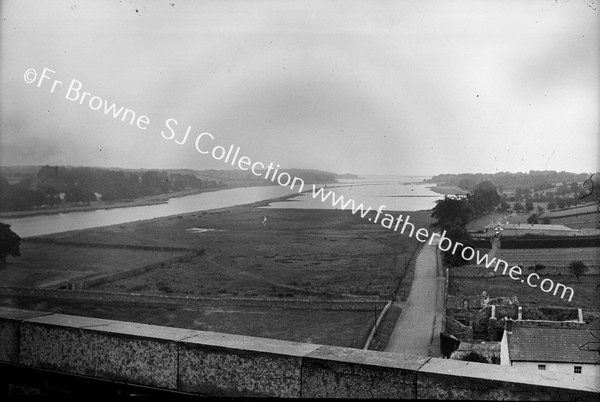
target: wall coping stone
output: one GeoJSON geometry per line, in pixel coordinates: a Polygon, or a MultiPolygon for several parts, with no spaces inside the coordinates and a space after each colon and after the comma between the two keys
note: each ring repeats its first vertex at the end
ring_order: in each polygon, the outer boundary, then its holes
{"type": "Polygon", "coordinates": [[[49,368],[57,371],[187,392],[226,396],[283,396],[308,397],[312,396],[381,397],[431,399],[462,397],[481,399],[570,399],[599,400],[600,386],[596,377],[532,371],[521,368],[321,345],[144,324],[0,307],[0,361],[37,368],[49,368]],[[68,345],[60,343],[63,338],[73,343],[77,350],[70,350],[68,345]]]}
{"type": "Polygon", "coordinates": [[[431,359],[430,357],[415,356],[406,354],[364,350],[324,345],[305,357],[312,359],[319,359],[323,360],[372,366],[384,366],[388,368],[401,369],[415,371],[421,368],[425,363],[431,359]]]}
{"type": "Polygon", "coordinates": [[[257,352],[262,353],[277,354],[289,356],[300,357],[304,356],[322,346],[315,344],[309,344],[283,340],[253,337],[248,336],[213,332],[207,331],[194,331],[193,336],[183,339],[181,343],[190,344],[196,344],[204,346],[219,348],[224,348],[232,350],[257,352]]]}

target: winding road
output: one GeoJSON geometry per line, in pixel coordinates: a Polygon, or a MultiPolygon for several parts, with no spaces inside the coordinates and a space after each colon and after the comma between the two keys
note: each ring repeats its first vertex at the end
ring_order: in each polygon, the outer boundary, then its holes
{"type": "Polygon", "coordinates": [[[444,278],[441,274],[441,265],[437,243],[431,245],[425,244],[417,256],[414,278],[407,301],[396,304],[403,309],[386,347],[387,352],[436,357],[441,356],[440,349],[440,331],[442,330],[444,278]]]}

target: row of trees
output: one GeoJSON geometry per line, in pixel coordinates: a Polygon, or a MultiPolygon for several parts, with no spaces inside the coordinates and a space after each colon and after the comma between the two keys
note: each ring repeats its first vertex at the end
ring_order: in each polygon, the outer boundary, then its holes
{"type": "Polygon", "coordinates": [[[6,178],[0,176],[0,211],[24,210],[44,206],[55,206],[64,203],[87,203],[95,201],[100,198],[104,201],[127,200],[145,196],[164,194],[185,189],[203,189],[214,183],[206,183],[191,174],[172,174],[162,171],[127,172],[119,170],[110,170],[94,168],[73,168],[44,166],[34,175],[25,178],[14,184],[10,184],[6,178]]]}
{"type": "Polygon", "coordinates": [[[436,183],[443,183],[446,185],[455,185],[467,190],[473,191],[477,183],[488,181],[493,183],[498,186],[499,193],[505,188],[522,189],[535,189],[535,191],[539,191],[552,188],[554,183],[581,183],[588,179],[590,175],[586,173],[577,174],[563,171],[559,172],[553,171],[531,171],[527,173],[500,172],[493,174],[484,174],[480,173],[474,174],[446,174],[434,176],[430,181],[436,183]]]}

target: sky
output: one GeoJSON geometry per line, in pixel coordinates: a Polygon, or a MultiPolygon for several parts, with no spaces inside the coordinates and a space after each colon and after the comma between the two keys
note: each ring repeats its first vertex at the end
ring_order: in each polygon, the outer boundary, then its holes
{"type": "Polygon", "coordinates": [[[309,168],[341,173],[415,175],[465,173],[526,172],[532,170],[553,170],[591,173],[600,170],[599,138],[600,6],[598,0],[462,1],[318,0],[118,1],[4,0],[0,9],[0,165],[67,165],[134,168],[228,169],[232,166],[196,150],[194,142],[200,133],[210,132],[215,140],[202,137],[202,150],[233,145],[250,159],[289,168],[309,168]],[[105,101],[149,117],[149,123],[140,127],[95,109],[105,101]],[[166,120],[176,119],[175,137],[170,140],[166,120]],[[81,83],[81,90],[68,94],[72,79],[81,83]],[[191,126],[188,142],[176,144],[191,126]],[[91,93],[81,102],[83,91],[91,93]]]}

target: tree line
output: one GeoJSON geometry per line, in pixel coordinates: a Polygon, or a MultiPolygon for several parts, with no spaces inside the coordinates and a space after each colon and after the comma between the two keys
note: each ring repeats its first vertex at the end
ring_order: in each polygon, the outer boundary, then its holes
{"type": "Polygon", "coordinates": [[[580,183],[586,181],[591,175],[587,173],[582,173],[578,174],[564,171],[559,172],[553,171],[537,171],[533,170],[527,173],[519,172],[515,173],[507,172],[500,172],[492,174],[477,173],[473,174],[469,173],[459,174],[443,174],[434,176],[427,181],[445,185],[453,185],[471,191],[473,190],[477,183],[488,181],[498,186],[500,193],[504,188],[519,189],[532,189],[539,191],[553,187],[553,183],[580,183]]]}
{"type": "Polygon", "coordinates": [[[475,248],[470,235],[465,227],[469,222],[495,210],[501,199],[496,186],[488,181],[483,181],[475,186],[470,194],[464,198],[446,197],[437,201],[431,215],[436,221],[433,226],[443,231],[446,231],[446,237],[452,240],[453,244],[459,243],[463,246],[458,245],[455,253],[448,251],[443,254],[444,263],[454,266],[462,265],[467,262],[461,257],[462,248],[469,246],[475,248]]]}
{"type": "Polygon", "coordinates": [[[80,167],[73,168],[60,166],[46,166],[40,168],[36,174],[23,178],[16,183],[12,184],[4,177],[0,175],[0,212],[24,210],[42,207],[51,207],[66,204],[88,203],[98,201],[112,201],[131,200],[139,197],[165,194],[186,189],[201,189],[217,186],[215,182],[203,181],[191,174],[170,173],[156,170],[128,172],[120,170],[112,170],[96,168],[80,167]]]}

